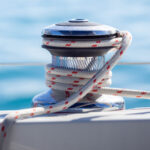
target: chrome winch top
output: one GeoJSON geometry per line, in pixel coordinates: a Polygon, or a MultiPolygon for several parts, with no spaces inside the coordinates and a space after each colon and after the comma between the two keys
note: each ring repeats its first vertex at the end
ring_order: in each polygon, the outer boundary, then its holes
{"type": "Polygon", "coordinates": [[[106,37],[104,36],[108,37],[115,36],[118,31],[118,30],[110,26],[96,23],[94,22],[90,22],[86,19],[73,19],[66,22],[59,23],[48,26],[47,27],[43,29],[42,34],[45,37],[57,36],[63,37],[72,36],[76,37],[77,36],[82,37],[87,36],[106,37]]]}

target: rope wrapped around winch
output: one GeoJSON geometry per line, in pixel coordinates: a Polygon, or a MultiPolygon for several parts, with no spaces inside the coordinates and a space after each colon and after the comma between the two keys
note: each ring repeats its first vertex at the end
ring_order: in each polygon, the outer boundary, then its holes
{"type": "MultiPolygon", "coordinates": [[[[107,74],[117,63],[120,59],[122,55],[128,47],[130,45],[131,41],[132,38],[130,33],[128,32],[121,32],[119,38],[109,40],[105,41],[100,41],[100,43],[96,43],[96,41],[93,41],[93,43],[86,43],[88,47],[89,46],[93,45],[100,46],[105,46],[112,45],[116,45],[116,51],[109,61],[107,61],[103,67],[95,73],[89,73],[81,71],[75,71],[67,69],[62,69],[49,65],[48,64],[46,68],[47,70],[47,85],[52,88],[55,88],[61,90],[72,90],[74,93],[69,97],[55,104],[50,105],[48,106],[32,108],[28,109],[24,109],[12,112],[5,117],[1,125],[0,136],[0,149],[3,150],[5,149],[6,141],[8,135],[14,123],[19,119],[24,119],[33,116],[52,113],[57,112],[64,110],[68,108],[82,99],[86,94],[91,92],[103,94],[117,95],[130,97],[143,98],[150,98],[150,92],[141,91],[137,91],[122,89],[112,89],[107,87],[103,87],[101,86],[103,81],[103,79],[107,79],[107,74]],[[80,86],[78,87],[70,87],[74,81],[80,81],[80,86]],[[57,82],[55,81],[54,83],[55,78],[57,78],[57,82]],[[82,78],[86,78],[84,80],[80,79],[82,78]],[[73,78],[67,78],[68,76],[73,78]],[[72,88],[73,89],[68,89],[68,88],[72,88]]],[[[60,46],[63,44],[57,41],[54,41],[51,43],[50,42],[45,40],[45,44],[57,44],[60,46]]],[[[83,42],[83,41],[78,44],[82,47],[83,42]]],[[[76,42],[69,46],[73,46],[73,44],[77,44],[76,42]]],[[[69,44],[64,42],[64,44],[68,45],[69,44]]]]}

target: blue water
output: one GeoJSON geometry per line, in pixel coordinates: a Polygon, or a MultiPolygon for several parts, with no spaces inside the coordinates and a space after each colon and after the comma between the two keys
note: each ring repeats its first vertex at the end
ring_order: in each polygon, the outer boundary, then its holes
{"type": "MultiPolygon", "coordinates": [[[[0,10],[0,63],[15,62],[40,62],[49,63],[51,59],[50,54],[45,50],[41,48],[41,31],[44,26],[58,22],[64,21],[73,18],[88,18],[89,20],[113,26],[121,30],[127,30],[131,32],[133,36],[133,40],[132,44],[124,55],[121,61],[150,61],[150,55],[150,1],[148,0],[107,0],[103,1],[97,0],[49,0],[51,1],[41,0],[32,1],[28,0],[24,1],[15,0],[13,1],[9,0],[1,1],[0,10]]],[[[32,97],[38,93],[47,89],[44,82],[45,77],[44,72],[44,67],[40,66],[32,66],[28,67],[23,66],[19,67],[5,66],[0,66],[0,110],[27,108],[31,106],[32,97]]],[[[112,87],[119,87],[144,90],[150,90],[150,65],[138,65],[136,66],[118,66],[113,69],[113,82],[112,87]]],[[[150,106],[150,100],[132,99],[126,99],[126,108],[143,107],[150,106]]]]}

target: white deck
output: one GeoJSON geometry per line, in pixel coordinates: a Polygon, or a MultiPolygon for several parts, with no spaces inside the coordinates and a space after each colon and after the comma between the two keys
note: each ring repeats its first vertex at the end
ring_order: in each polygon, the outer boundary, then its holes
{"type": "Polygon", "coordinates": [[[150,149],[150,108],[146,108],[144,109],[138,109],[118,111],[108,112],[87,112],[67,114],[67,113],[56,114],[39,117],[33,118],[17,121],[12,130],[7,140],[7,150],[146,150],[150,149]]]}

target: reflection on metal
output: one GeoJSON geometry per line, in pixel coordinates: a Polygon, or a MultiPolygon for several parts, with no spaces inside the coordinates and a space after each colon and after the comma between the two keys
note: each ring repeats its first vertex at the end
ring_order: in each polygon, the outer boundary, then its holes
{"type": "MultiPolygon", "coordinates": [[[[10,62],[8,63],[0,63],[0,66],[44,66],[49,62],[44,62],[46,63],[42,62],[19,62],[13,63],[15,62],[10,62]]],[[[150,63],[150,62],[119,62],[118,65],[149,65],[150,63]]]]}

